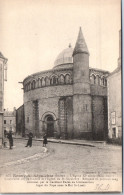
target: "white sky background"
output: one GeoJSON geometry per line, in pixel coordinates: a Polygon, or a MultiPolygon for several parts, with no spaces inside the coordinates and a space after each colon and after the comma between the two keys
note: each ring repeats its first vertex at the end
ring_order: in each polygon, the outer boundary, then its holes
{"type": "Polygon", "coordinates": [[[13,107],[17,108],[23,104],[23,94],[22,85],[17,83],[19,81],[23,81],[26,76],[39,71],[50,69],[54,66],[54,62],[58,54],[64,49],[68,47],[70,42],[74,48],[76,42],[80,26],[81,26],[90,54],[90,67],[98,68],[110,71],[113,71],[117,66],[117,60],[119,56],[119,31],[121,27],[121,9],[119,0],[0,0],[0,50],[7,59],[8,57],[8,80],[5,84],[5,103],[4,107],[12,111],[13,107]]]}

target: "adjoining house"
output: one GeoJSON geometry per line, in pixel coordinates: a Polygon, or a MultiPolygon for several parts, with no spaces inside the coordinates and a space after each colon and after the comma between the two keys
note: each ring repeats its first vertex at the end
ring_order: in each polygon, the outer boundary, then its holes
{"type": "Polygon", "coordinates": [[[9,132],[11,130],[15,135],[16,131],[16,109],[14,106],[13,111],[9,111],[8,109],[4,109],[4,133],[9,132]]]}
{"type": "Polygon", "coordinates": [[[8,80],[7,79],[7,63],[8,59],[4,57],[2,53],[0,51],[0,146],[2,146],[4,134],[3,119],[4,121],[4,81],[8,80]]]}
{"type": "Polygon", "coordinates": [[[108,137],[113,139],[122,138],[122,87],[121,70],[121,29],[119,32],[119,51],[118,66],[108,77],[108,137]]]}

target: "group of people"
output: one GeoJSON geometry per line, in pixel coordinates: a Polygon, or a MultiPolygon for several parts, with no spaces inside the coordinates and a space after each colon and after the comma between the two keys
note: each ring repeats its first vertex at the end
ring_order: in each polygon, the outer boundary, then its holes
{"type": "MultiPolygon", "coordinates": [[[[28,135],[29,138],[26,146],[24,147],[29,147],[27,146],[32,147],[32,142],[33,134],[30,132],[28,135]]],[[[43,137],[43,147],[46,147],[47,141],[47,137],[46,133],[43,137]]]]}
{"type": "MultiPolygon", "coordinates": [[[[13,145],[13,141],[12,132],[11,129],[7,135],[7,137],[9,141],[9,148],[12,149],[13,145]]],[[[28,139],[27,145],[24,147],[29,147],[27,146],[32,147],[32,142],[33,134],[30,132],[28,135],[29,138],[28,139]]],[[[47,141],[47,137],[46,133],[43,137],[43,147],[46,147],[47,141]]]]}

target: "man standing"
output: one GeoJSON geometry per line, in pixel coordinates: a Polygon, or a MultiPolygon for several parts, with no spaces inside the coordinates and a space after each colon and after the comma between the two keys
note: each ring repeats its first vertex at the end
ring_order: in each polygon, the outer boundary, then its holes
{"type": "Polygon", "coordinates": [[[7,137],[9,140],[9,144],[11,150],[13,146],[13,142],[12,131],[10,130],[7,137]]]}
{"type": "Polygon", "coordinates": [[[32,142],[33,134],[30,132],[28,136],[29,136],[29,138],[26,146],[25,147],[31,146],[30,147],[32,146],[32,142]]]}
{"type": "Polygon", "coordinates": [[[46,147],[47,141],[47,137],[46,133],[43,137],[43,147],[46,147]]]}

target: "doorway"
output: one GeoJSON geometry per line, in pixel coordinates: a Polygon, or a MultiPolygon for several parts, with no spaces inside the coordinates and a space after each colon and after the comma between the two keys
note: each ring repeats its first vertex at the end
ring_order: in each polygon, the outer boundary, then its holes
{"type": "Polygon", "coordinates": [[[116,138],[116,128],[112,128],[112,138],[116,138]]]}
{"type": "Polygon", "coordinates": [[[54,137],[54,120],[52,116],[53,115],[47,115],[45,119],[46,125],[46,129],[47,137],[54,137]]]}

